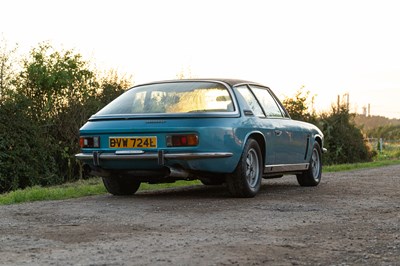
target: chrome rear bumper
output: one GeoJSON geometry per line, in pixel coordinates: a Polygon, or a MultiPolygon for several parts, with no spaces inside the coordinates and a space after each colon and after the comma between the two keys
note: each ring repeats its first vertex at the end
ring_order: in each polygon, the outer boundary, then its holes
{"type": "Polygon", "coordinates": [[[157,153],[103,153],[99,152],[87,153],[80,153],[75,155],[75,158],[79,160],[93,160],[93,163],[96,167],[100,165],[100,160],[158,160],[159,165],[164,165],[165,159],[178,159],[185,160],[202,159],[219,158],[223,158],[232,157],[234,153],[228,152],[211,152],[189,153],[166,153],[161,150],[157,153]]]}

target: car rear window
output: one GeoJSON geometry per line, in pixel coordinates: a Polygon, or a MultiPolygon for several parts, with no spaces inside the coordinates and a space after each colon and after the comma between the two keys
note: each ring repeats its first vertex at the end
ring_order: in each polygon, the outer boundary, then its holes
{"type": "Polygon", "coordinates": [[[97,115],[132,114],[170,113],[192,113],[215,112],[230,112],[234,111],[231,97],[226,87],[222,84],[210,82],[171,82],[169,83],[163,83],[146,85],[135,87],[121,95],[97,113],[97,115]]]}

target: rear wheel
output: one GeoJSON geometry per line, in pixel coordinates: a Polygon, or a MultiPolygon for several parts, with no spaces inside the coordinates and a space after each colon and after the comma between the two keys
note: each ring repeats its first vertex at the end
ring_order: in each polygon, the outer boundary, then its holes
{"type": "Polygon", "coordinates": [[[140,185],[140,181],[138,181],[132,178],[112,177],[103,177],[102,179],[105,187],[109,193],[117,196],[128,195],[133,195],[138,190],[140,185]]]}
{"type": "Polygon", "coordinates": [[[309,169],[301,174],[297,175],[297,179],[300,186],[316,186],[320,183],[322,170],[321,151],[321,149],[319,143],[315,142],[313,148],[309,166],[309,169]]]}
{"type": "Polygon", "coordinates": [[[239,162],[234,172],[228,175],[226,181],[230,192],[233,196],[238,197],[248,198],[253,197],[257,194],[260,188],[261,184],[261,180],[263,171],[261,150],[257,142],[253,139],[249,139],[246,143],[239,162]]]}

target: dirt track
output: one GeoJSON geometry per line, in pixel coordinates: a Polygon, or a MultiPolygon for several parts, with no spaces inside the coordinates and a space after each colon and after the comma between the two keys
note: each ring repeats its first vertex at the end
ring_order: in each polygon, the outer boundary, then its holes
{"type": "Polygon", "coordinates": [[[260,194],[254,199],[230,199],[223,187],[213,187],[199,186],[143,193],[130,197],[97,196],[71,200],[43,202],[8,206],[0,206],[0,264],[5,265],[202,265],[394,265],[400,265],[400,165],[382,168],[329,174],[324,174],[320,186],[313,188],[298,187],[294,175],[275,180],[264,180],[260,194]]]}

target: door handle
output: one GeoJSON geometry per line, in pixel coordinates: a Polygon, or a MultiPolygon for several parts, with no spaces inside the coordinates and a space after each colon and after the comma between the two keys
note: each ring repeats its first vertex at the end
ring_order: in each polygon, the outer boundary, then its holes
{"type": "Polygon", "coordinates": [[[276,136],[281,136],[282,135],[282,131],[280,130],[276,130],[274,131],[276,136]]]}

